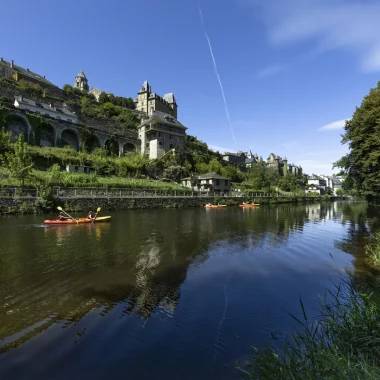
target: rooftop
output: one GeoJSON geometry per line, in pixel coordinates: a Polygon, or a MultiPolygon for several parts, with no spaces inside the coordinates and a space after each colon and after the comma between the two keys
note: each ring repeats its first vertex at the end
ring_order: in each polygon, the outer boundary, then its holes
{"type": "Polygon", "coordinates": [[[26,77],[28,77],[34,80],[36,80],[51,86],[58,87],[49,81],[43,76],[31,71],[27,68],[28,69],[25,69],[20,66],[14,64],[13,61],[9,62],[6,61],[1,58],[0,61],[0,65],[5,66],[9,68],[11,68],[26,77]]]}
{"type": "Polygon", "coordinates": [[[230,178],[224,177],[217,174],[213,172],[212,173],[208,173],[204,174],[198,176],[199,179],[221,179],[230,180],[230,178]]]}
{"type": "Polygon", "coordinates": [[[157,111],[153,111],[153,112],[149,117],[149,118],[144,121],[141,125],[141,126],[148,125],[151,123],[160,123],[168,125],[178,127],[176,128],[188,129],[171,115],[163,112],[157,111]]]}
{"type": "Polygon", "coordinates": [[[59,113],[65,114],[65,115],[73,117],[77,117],[76,113],[71,112],[64,108],[57,108],[50,104],[39,102],[26,98],[22,96],[19,96],[15,98],[17,102],[22,104],[31,106],[59,113]]]}

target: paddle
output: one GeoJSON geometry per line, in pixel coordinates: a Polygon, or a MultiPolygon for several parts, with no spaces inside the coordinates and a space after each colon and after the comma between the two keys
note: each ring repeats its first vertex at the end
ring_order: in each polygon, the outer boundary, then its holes
{"type": "Polygon", "coordinates": [[[76,220],[74,218],[62,209],[62,207],[58,206],[57,208],[58,210],[63,212],[64,213],[73,220],[76,220]]]}
{"type": "Polygon", "coordinates": [[[93,217],[92,222],[93,224],[97,216],[98,212],[102,211],[101,210],[100,206],[99,208],[98,206],[97,211],[94,218],[93,217]]]}

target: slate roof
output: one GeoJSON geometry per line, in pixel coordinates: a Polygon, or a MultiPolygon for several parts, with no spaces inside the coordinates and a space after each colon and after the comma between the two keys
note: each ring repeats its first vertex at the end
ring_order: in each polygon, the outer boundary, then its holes
{"type": "Polygon", "coordinates": [[[256,163],[257,161],[255,157],[251,157],[253,158],[247,158],[245,161],[246,164],[252,163],[256,163]]]}
{"type": "Polygon", "coordinates": [[[77,76],[77,77],[81,77],[82,78],[87,79],[82,69],[77,76]]]}
{"type": "Polygon", "coordinates": [[[151,123],[160,123],[165,124],[170,126],[174,126],[178,128],[187,129],[187,128],[171,115],[160,111],[153,111],[153,112],[149,117],[149,118],[142,123],[141,126],[145,125],[149,125],[151,123]]]}
{"type": "Polygon", "coordinates": [[[225,156],[230,156],[241,157],[242,155],[246,155],[242,152],[233,153],[231,152],[226,152],[222,155],[225,156]]]}
{"type": "Polygon", "coordinates": [[[47,84],[54,87],[58,87],[52,83],[42,76],[36,73],[17,65],[13,64],[13,67],[11,68],[11,63],[4,60],[0,60],[0,65],[7,66],[7,67],[12,69],[18,72],[24,76],[28,78],[39,81],[42,83],[47,84]]]}
{"type": "Polygon", "coordinates": [[[219,179],[230,180],[230,178],[224,177],[219,175],[215,173],[208,173],[198,176],[198,179],[202,180],[203,179],[219,179]]]}
{"type": "Polygon", "coordinates": [[[36,102],[33,100],[24,97],[18,96],[20,97],[16,97],[16,99],[19,103],[31,106],[36,107],[50,111],[61,113],[66,115],[69,116],[77,118],[76,114],[71,112],[64,108],[59,108],[52,106],[52,105],[40,102],[36,102]]]}

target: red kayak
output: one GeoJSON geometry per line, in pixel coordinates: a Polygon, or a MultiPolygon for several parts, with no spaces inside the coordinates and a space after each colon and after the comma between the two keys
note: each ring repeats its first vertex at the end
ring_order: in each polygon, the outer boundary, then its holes
{"type": "Polygon", "coordinates": [[[69,225],[75,224],[92,223],[92,222],[96,223],[105,222],[109,222],[111,218],[111,216],[105,216],[103,217],[98,217],[93,221],[92,219],[86,218],[70,219],[62,220],[58,219],[52,220],[46,220],[45,219],[44,224],[58,224],[62,225],[71,224],[69,225]]]}

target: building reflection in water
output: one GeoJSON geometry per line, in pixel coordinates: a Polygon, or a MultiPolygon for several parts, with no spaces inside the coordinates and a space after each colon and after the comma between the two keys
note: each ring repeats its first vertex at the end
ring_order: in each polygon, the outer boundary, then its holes
{"type": "Polygon", "coordinates": [[[37,334],[56,322],[75,323],[92,310],[100,309],[103,315],[114,309],[116,305],[122,305],[122,314],[134,314],[146,322],[158,308],[170,316],[174,313],[180,298],[181,287],[191,266],[202,265],[216,246],[231,247],[231,255],[240,250],[270,247],[280,247],[287,244],[293,233],[301,233],[307,224],[319,221],[337,220],[342,223],[349,222],[352,227],[366,222],[366,204],[354,206],[341,203],[326,204],[265,206],[255,209],[244,209],[228,208],[221,210],[165,210],[133,211],[117,215],[112,223],[50,227],[43,229],[30,229],[21,243],[16,235],[18,230],[2,235],[2,247],[0,281],[4,285],[0,294],[0,305],[8,305],[0,310],[0,340],[14,335],[13,343],[4,339],[0,344],[3,350],[14,347],[37,334]]]}

